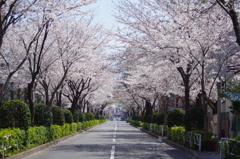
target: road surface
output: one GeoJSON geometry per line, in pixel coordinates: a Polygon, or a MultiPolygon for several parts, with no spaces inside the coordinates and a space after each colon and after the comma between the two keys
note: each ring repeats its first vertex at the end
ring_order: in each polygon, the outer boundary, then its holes
{"type": "Polygon", "coordinates": [[[170,146],[130,125],[124,121],[108,121],[103,124],[98,126],[93,129],[77,135],[66,140],[65,140],[58,144],[47,149],[43,150],[28,157],[25,159],[193,159],[194,157],[189,156],[183,152],[170,146]]]}

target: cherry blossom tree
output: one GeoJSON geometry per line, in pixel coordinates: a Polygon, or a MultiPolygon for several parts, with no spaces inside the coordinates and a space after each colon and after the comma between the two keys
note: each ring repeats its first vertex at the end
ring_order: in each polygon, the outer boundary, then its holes
{"type": "Polygon", "coordinates": [[[50,66],[47,70],[43,70],[42,74],[43,78],[40,79],[40,83],[45,91],[41,93],[45,98],[47,105],[52,105],[56,94],[60,88],[63,84],[67,76],[75,71],[81,71],[80,63],[85,60],[87,61],[91,56],[94,56],[93,53],[105,44],[106,36],[101,36],[101,39],[96,37],[101,33],[101,26],[90,26],[91,20],[86,20],[86,18],[82,18],[81,22],[77,22],[73,20],[59,23],[58,22],[57,26],[62,26],[55,28],[54,34],[54,38],[56,39],[55,50],[56,54],[60,57],[55,63],[55,64],[50,66]],[[55,71],[56,68],[58,68],[58,72],[55,71]]]}
{"type": "MultiPolygon", "coordinates": [[[[151,60],[156,59],[163,61],[167,59],[176,67],[182,78],[185,88],[185,98],[188,98],[189,90],[191,86],[195,93],[191,93],[193,99],[196,97],[199,92],[203,95],[208,91],[208,98],[202,98],[205,111],[205,131],[206,133],[208,128],[207,121],[207,111],[208,99],[212,98],[214,94],[212,90],[216,81],[228,68],[225,62],[230,62],[230,58],[236,55],[238,50],[232,43],[232,38],[231,34],[232,28],[229,24],[229,19],[219,7],[218,5],[214,6],[210,3],[203,3],[200,1],[156,1],[145,1],[143,0],[138,3],[127,1],[121,2],[119,7],[120,13],[117,18],[121,23],[125,24],[126,30],[123,26],[118,36],[121,40],[145,51],[144,62],[148,62],[145,58],[152,56],[151,60]],[[224,57],[219,61],[219,57],[224,57]],[[185,67],[187,71],[183,71],[185,67]]],[[[149,76],[147,79],[150,80],[149,76]]]]}
{"type": "MultiPolygon", "coordinates": [[[[25,52],[25,58],[21,61],[19,66],[17,68],[19,69],[27,59],[29,64],[27,68],[28,68],[29,77],[28,88],[28,100],[32,116],[32,123],[34,123],[34,93],[36,85],[36,81],[39,75],[40,70],[44,70],[44,59],[48,53],[50,55],[51,48],[53,44],[54,39],[49,38],[49,32],[53,29],[54,23],[62,19],[65,19],[82,14],[84,13],[79,9],[83,6],[95,1],[88,0],[90,1],[74,1],[70,0],[68,1],[58,1],[60,2],[52,1],[36,1],[39,3],[34,3],[33,7],[34,11],[32,10],[31,14],[26,18],[19,21],[18,25],[14,25],[14,29],[19,31],[23,28],[28,31],[30,31],[26,33],[22,32],[18,33],[20,41],[22,42],[22,47],[25,52]]],[[[52,58],[48,58],[48,66],[56,60],[52,58]]],[[[51,56],[54,57],[54,54],[51,56]]]]}

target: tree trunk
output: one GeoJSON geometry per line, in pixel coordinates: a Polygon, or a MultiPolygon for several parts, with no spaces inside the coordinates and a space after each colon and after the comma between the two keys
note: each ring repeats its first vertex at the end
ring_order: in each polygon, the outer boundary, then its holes
{"type": "Polygon", "coordinates": [[[152,121],[152,106],[150,102],[150,100],[145,100],[146,104],[145,102],[146,113],[145,116],[145,121],[150,122],[152,121]]]}
{"type": "Polygon", "coordinates": [[[177,69],[179,72],[182,78],[184,84],[185,92],[185,110],[189,110],[188,109],[190,106],[190,94],[189,96],[190,90],[190,84],[189,86],[190,80],[189,80],[191,75],[192,74],[188,72],[190,72],[190,67],[189,64],[186,72],[186,74],[184,71],[182,67],[178,67],[177,69]]]}
{"type": "Polygon", "coordinates": [[[33,95],[34,91],[33,90],[34,86],[34,82],[32,82],[28,84],[28,89],[27,94],[29,106],[31,114],[31,125],[34,126],[34,118],[35,114],[34,103],[33,95]]]}

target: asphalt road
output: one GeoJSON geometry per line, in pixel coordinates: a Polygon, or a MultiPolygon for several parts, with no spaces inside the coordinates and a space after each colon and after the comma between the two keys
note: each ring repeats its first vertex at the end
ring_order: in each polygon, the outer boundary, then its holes
{"type": "Polygon", "coordinates": [[[110,121],[98,126],[93,129],[83,133],[70,138],[54,146],[47,149],[43,150],[28,157],[25,159],[127,159],[189,159],[193,159],[193,157],[187,155],[183,152],[172,147],[149,135],[130,125],[124,121],[110,121]]]}

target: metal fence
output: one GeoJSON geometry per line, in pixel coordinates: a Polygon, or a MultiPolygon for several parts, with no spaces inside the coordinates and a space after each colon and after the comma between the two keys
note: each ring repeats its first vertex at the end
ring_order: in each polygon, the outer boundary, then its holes
{"type": "Polygon", "coordinates": [[[193,144],[198,146],[199,147],[199,151],[201,151],[201,145],[202,139],[201,138],[201,134],[199,134],[191,132],[185,132],[185,144],[187,141],[190,145],[190,147],[191,149],[193,144]]]}
{"type": "MultiPolygon", "coordinates": [[[[185,134],[183,138],[181,136],[177,136],[177,141],[180,145],[181,144],[189,143],[190,148],[192,148],[194,144],[198,146],[198,150],[201,151],[201,146],[202,138],[201,134],[190,132],[185,132],[185,134]],[[181,140],[182,142],[179,141],[181,140]]],[[[148,129],[149,131],[158,135],[164,136],[164,133],[165,129],[169,129],[163,126],[159,126],[154,124],[148,124],[148,129]]],[[[171,134],[169,130],[167,134],[168,138],[172,135],[171,134]]]]}
{"type": "Polygon", "coordinates": [[[220,144],[220,157],[221,159],[236,158],[240,158],[240,141],[238,140],[231,139],[227,138],[222,138],[220,144]]]}
{"type": "Polygon", "coordinates": [[[5,157],[5,151],[6,151],[13,148],[14,147],[18,150],[19,148],[19,144],[17,143],[16,142],[13,146],[12,143],[11,144],[9,140],[12,136],[11,134],[10,134],[2,137],[5,139],[2,141],[2,146],[1,153],[2,159],[6,158],[5,157]]]}

